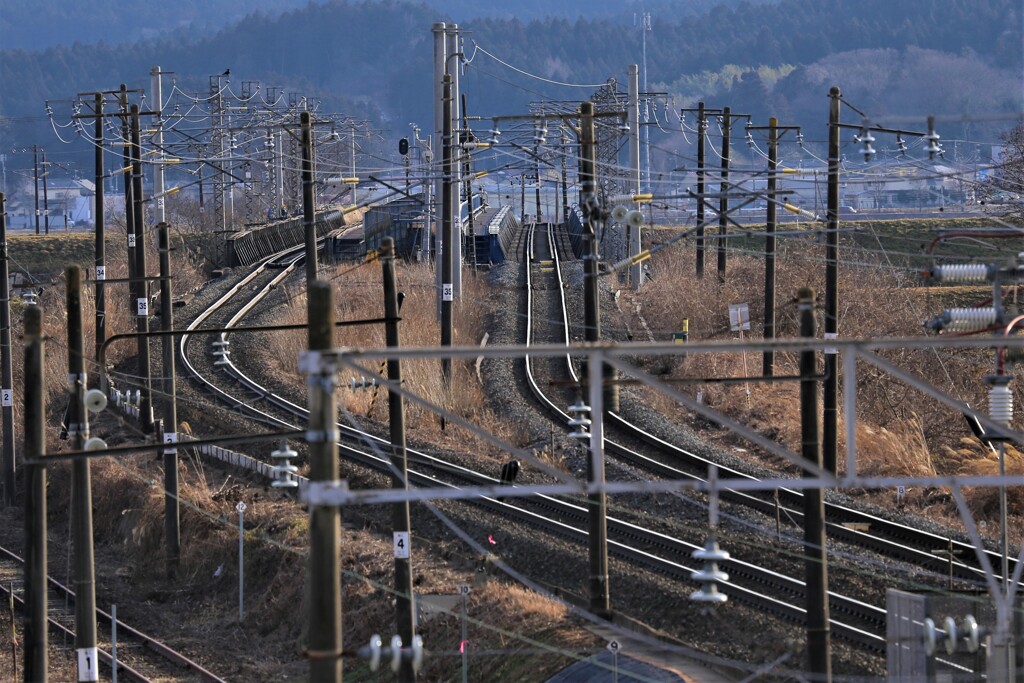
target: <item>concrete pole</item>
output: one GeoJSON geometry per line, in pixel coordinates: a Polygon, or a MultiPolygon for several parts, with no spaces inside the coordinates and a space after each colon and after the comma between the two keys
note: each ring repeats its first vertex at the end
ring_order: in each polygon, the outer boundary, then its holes
{"type": "MultiPolygon", "coordinates": [[[[25,578],[27,610],[24,626],[24,681],[46,681],[48,673],[48,602],[47,569],[48,564],[47,527],[46,468],[40,464],[27,467],[28,474],[25,501],[25,578]]],[[[43,371],[44,357],[41,309],[37,306],[27,306],[23,314],[24,332],[24,407],[25,457],[31,459],[40,458],[45,450],[45,391],[43,371]]]]}
{"type": "Polygon", "coordinates": [[[3,472],[3,500],[5,507],[15,505],[16,474],[13,393],[13,365],[11,339],[10,299],[5,194],[0,192],[0,385],[0,410],[3,422],[2,429],[3,439],[2,450],[3,472]]]}
{"type": "MultiPolygon", "coordinates": [[[[105,260],[105,202],[104,185],[105,181],[104,162],[104,130],[103,121],[104,95],[97,92],[94,97],[95,129],[95,166],[94,170],[96,186],[95,193],[94,221],[95,225],[95,278],[95,350],[98,361],[100,351],[106,338],[106,312],[104,279],[106,275],[105,260]]],[[[107,391],[106,368],[98,367],[100,389],[107,391]]]]}
{"type": "Polygon", "coordinates": [[[143,177],[141,157],[141,142],[140,115],[138,105],[131,105],[132,190],[133,204],[132,208],[135,239],[135,299],[134,303],[137,323],[138,339],[138,373],[142,383],[139,410],[139,418],[144,434],[151,434],[153,430],[153,400],[149,340],[147,336],[149,331],[149,286],[145,279],[147,274],[146,231],[143,207],[143,177]]]}
{"type": "Polygon", "coordinates": [[[460,201],[462,194],[462,165],[458,162],[462,152],[459,142],[460,134],[453,132],[461,130],[462,111],[461,102],[459,57],[454,56],[461,51],[459,43],[460,36],[457,24],[448,24],[446,30],[447,40],[446,71],[451,77],[451,125],[453,133],[449,144],[453,146],[452,159],[452,181],[451,190],[453,197],[455,228],[451,243],[453,270],[452,276],[453,294],[456,301],[461,301],[462,289],[463,235],[463,227],[461,218],[460,201]]]}
{"type": "MultiPolygon", "coordinates": [[[[75,603],[75,643],[78,667],[78,682],[98,681],[97,640],[93,528],[90,464],[88,459],[78,458],[72,464],[72,492],[71,510],[73,538],[75,603]]],[[[88,415],[84,402],[86,386],[82,305],[82,274],[79,266],[69,266],[65,271],[67,294],[68,375],[70,387],[70,399],[67,424],[73,450],[82,450],[89,435],[88,415]]]]}
{"type": "MultiPolygon", "coordinates": [[[[451,76],[446,73],[443,80],[444,120],[444,129],[442,133],[442,205],[443,211],[442,232],[444,245],[453,245],[455,240],[455,225],[457,221],[457,197],[452,191],[454,173],[452,155],[452,119],[450,115],[452,104],[451,76]]],[[[441,300],[440,345],[449,348],[453,342],[453,306],[454,294],[453,275],[455,250],[449,246],[443,253],[440,271],[442,275],[441,300]]],[[[452,368],[451,357],[444,356],[441,360],[441,376],[444,390],[451,388],[452,368]]]]}
{"type": "Polygon", "coordinates": [[[155,130],[154,143],[156,151],[156,157],[154,165],[153,182],[153,194],[156,199],[155,220],[157,224],[166,222],[165,200],[163,196],[165,180],[165,174],[164,161],[166,156],[163,150],[163,126],[162,113],[163,109],[162,86],[162,79],[159,65],[150,69],[153,100],[150,109],[156,113],[152,121],[155,130]]]}
{"type": "MultiPolygon", "coordinates": [[[[307,586],[310,593],[309,653],[311,683],[342,683],[342,604],[339,557],[340,537],[340,509],[333,506],[316,506],[310,512],[310,544],[307,586]]],[[[308,383],[310,472],[310,482],[337,481],[339,474],[335,424],[337,412],[334,390],[335,386],[333,374],[321,373],[311,377],[308,383]]],[[[332,287],[327,283],[317,280],[309,284],[307,297],[308,347],[311,352],[330,350],[333,346],[335,312],[332,287]]]]}
{"type": "MultiPolygon", "coordinates": [[[[632,63],[628,68],[628,86],[629,90],[627,115],[629,131],[629,181],[628,185],[631,193],[639,193],[641,188],[640,171],[640,142],[638,66],[632,63]]],[[[640,227],[634,228],[627,228],[628,253],[630,257],[636,256],[641,251],[641,236],[640,227]]],[[[642,264],[636,264],[629,268],[630,281],[634,289],[638,291],[642,283],[642,264]]]]}
{"type": "MultiPolygon", "coordinates": [[[[165,501],[165,543],[167,552],[166,567],[168,578],[176,578],[180,552],[180,516],[177,448],[172,447],[163,450],[165,501]]],[[[175,340],[174,336],[164,336],[162,342],[163,390],[165,395],[163,415],[164,443],[177,443],[175,340]]],[[[173,297],[169,255],[170,249],[167,223],[161,222],[158,226],[158,240],[161,282],[161,330],[168,331],[173,330],[173,297]]]]}
{"type": "Polygon", "coordinates": [[[442,304],[442,263],[444,248],[442,224],[444,219],[443,147],[446,143],[444,132],[445,126],[444,99],[444,78],[446,70],[447,46],[446,23],[440,22],[434,24],[432,28],[434,43],[434,124],[432,173],[434,177],[434,196],[435,200],[434,225],[434,245],[437,315],[440,321],[442,304]]]}

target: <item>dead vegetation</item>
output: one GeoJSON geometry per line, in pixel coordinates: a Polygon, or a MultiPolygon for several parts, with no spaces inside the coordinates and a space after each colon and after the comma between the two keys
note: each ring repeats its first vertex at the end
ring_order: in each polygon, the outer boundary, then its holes
{"type": "MultiPolygon", "coordinates": [[[[995,454],[974,439],[969,449],[963,445],[971,433],[963,416],[867,362],[859,362],[856,380],[858,408],[857,445],[859,474],[874,476],[924,476],[993,473],[996,466],[995,454]]],[[[737,338],[729,329],[728,304],[748,302],[752,323],[751,338],[760,338],[759,322],[763,320],[763,257],[731,253],[726,281],[719,284],[710,250],[707,274],[702,280],[680,275],[694,272],[694,250],[677,248],[661,252],[653,268],[654,279],[636,297],[646,321],[666,321],[654,334],[664,341],[688,319],[690,341],[737,338]]],[[[922,287],[914,275],[864,253],[851,251],[853,255],[839,266],[839,328],[841,337],[876,338],[920,336],[923,322],[946,308],[984,299],[984,292],[922,287]]],[[[699,392],[704,403],[730,416],[799,453],[800,437],[798,384],[794,382],[731,384],[695,382],[676,386],[695,396],[699,392]]],[[[990,350],[947,349],[931,351],[906,348],[879,352],[879,356],[971,406],[987,406],[985,376],[993,372],[994,358],[990,350]]],[[[817,324],[819,339],[823,328],[824,259],[821,246],[811,243],[790,244],[779,258],[777,276],[777,337],[798,336],[798,317],[793,299],[799,287],[810,286],[818,293],[817,324]]],[[[692,354],[682,359],[660,359],[649,364],[648,369],[673,379],[757,376],[761,374],[761,353],[748,353],[746,359],[734,354],[692,354]]],[[[993,522],[992,491],[970,491],[969,502],[973,512],[993,522]]],[[[798,375],[797,359],[786,354],[776,355],[775,376],[798,375]]],[[[844,377],[840,377],[839,468],[844,472],[845,430],[841,406],[844,377]]],[[[661,410],[673,411],[684,420],[693,420],[664,396],[650,394],[661,410]]],[[[1011,490],[1012,510],[1024,510],[1024,491],[1011,490]]],[[[908,505],[930,506],[935,496],[908,496],[908,505]]],[[[946,495],[945,517],[956,518],[955,507],[946,495]]],[[[1024,396],[1020,382],[1011,382],[1017,404],[1024,396]]],[[[885,505],[891,505],[892,496],[881,493],[885,505]]],[[[737,443],[736,438],[721,436],[729,444],[737,443]]],[[[1017,465],[1010,457],[1008,470],[1017,465]]]]}

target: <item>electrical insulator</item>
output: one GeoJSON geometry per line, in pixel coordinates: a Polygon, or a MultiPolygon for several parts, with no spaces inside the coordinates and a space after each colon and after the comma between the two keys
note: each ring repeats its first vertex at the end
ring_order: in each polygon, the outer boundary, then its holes
{"type": "Polygon", "coordinates": [[[865,129],[863,133],[860,137],[860,141],[863,145],[861,152],[864,156],[865,162],[870,161],[871,157],[876,153],[871,144],[876,140],[871,134],[870,130],[865,129]]]}
{"type": "Polygon", "coordinates": [[[567,410],[570,414],[575,415],[568,420],[568,425],[575,430],[569,434],[570,438],[590,439],[590,435],[588,430],[591,424],[591,420],[583,415],[591,412],[590,406],[581,403],[570,406],[567,410]]]}
{"type": "Polygon", "coordinates": [[[979,331],[994,326],[998,320],[995,307],[986,307],[984,308],[956,308],[948,309],[941,315],[926,323],[925,326],[936,330],[946,330],[952,332],[966,332],[979,331]]]}
{"type": "Polygon", "coordinates": [[[297,452],[289,448],[286,442],[282,442],[279,448],[271,453],[271,457],[275,460],[276,464],[272,470],[274,479],[271,485],[275,488],[295,488],[299,485],[296,476],[299,468],[292,464],[292,460],[297,457],[297,452]]]}
{"type": "Polygon", "coordinates": [[[702,569],[691,573],[691,579],[703,584],[701,589],[691,594],[690,598],[695,601],[716,604],[724,603],[729,599],[726,595],[718,592],[717,583],[728,581],[728,574],[719,570],[718,562],[728,560],[730,556],[728,552],[720,549],[714,537],[709,537],[704,548],[696,550],[691,554],[695,559],[703,561],[704,565],[702,569]]]}
{"type": "Polygon", "coordinates": [[[971,283],[992,281],[996,271],[994,266],[983,264],[949,264],[947,265],[937,265],[932,268],[931,277],[938,282],[950,282],[971,283]]]}
{"type": "Polygon", "coordinates": [[[1004,382],[992,386],[989,390],[989,416],[995,422],[1008,426],[1013,418],[1013,395],[1008,385],[1004,382]]]}
{"type": "Polygon", "coordinates": [[[934,126],[934,116],[928,116],[928,132],[924,137],[928,144],[927,145],[926,150],[929,154],[929,159],[934,159],[936,154],[941,154],[942,150],[938,143],[940,137],[936,132],[934,126]]]}
{"type": "Polygon", "coordinates": [[[359,378],[351,377],[349,384],[351,390],[355,390],[365,388],[375,387],[377,384],[376,378],[372,378],[368,379],[364,376],[360,376],[359,378]]]}

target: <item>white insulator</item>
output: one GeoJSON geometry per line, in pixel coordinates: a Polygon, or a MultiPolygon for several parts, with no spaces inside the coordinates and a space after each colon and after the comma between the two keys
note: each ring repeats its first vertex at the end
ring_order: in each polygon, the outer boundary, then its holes
{"type": "Polygon", "coordinates": [[[951,331],[965,332],[985,329],[996,324],[997,318],[996,310],[993,306],[983,308],[957,308],[947,309],[944,316],[944,328],[951,331]]]}
{"type": "Polygon", "coordinates": [[[961,282],[965,283],[980,282],[985,282],[991,279],[989,266],[982,264],[950,264],[948,265],[937,265],[933,268],[932,273],[934,280],[945,282],[961,282]]]}
{"type": "Polygon", "coordinates": [[[717,587],[715,583],[704,584],[701,589],[691,594],[689,599],[699,602],[705,602],[715,604],[725,603],[729,597],[717,591],[717,587]]]}
{"type": "Polygon", "coordinates": [[[989,414],[991,419],[995,422],[1008,426],[1013,418],[1013,396],[1009,387],[1004,384],[992,386],[989,391],[989,414]]]}

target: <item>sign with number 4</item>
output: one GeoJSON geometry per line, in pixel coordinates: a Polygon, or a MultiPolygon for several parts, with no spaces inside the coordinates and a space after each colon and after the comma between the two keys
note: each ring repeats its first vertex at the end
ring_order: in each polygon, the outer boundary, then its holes
{"type": "Polygon", "coordinates": [[[397,559],[408,559],[410,556],[410,534],[406,531],[395,531],[393,534],[393,541],[394,557],[397,559]]]}

